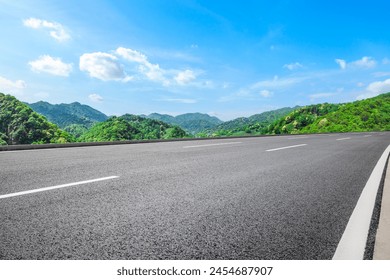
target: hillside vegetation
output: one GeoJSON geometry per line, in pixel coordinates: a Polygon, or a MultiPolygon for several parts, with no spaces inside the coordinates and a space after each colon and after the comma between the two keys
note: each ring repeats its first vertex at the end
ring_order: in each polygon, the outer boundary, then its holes
{"type": "Polygon", "coordinates": [[[74,138],[64,131],[60,129],[54,124],[50,123],[45,117],[35,112],[29,107],[12,96],[0,93],[0,145],[29,144],[52,143],[65,143],[74,141],[74,138]]]}
{"type": "Polygon", "coordinates": [[[291,108],[284,108],[254,115],[248,118],[239,118],[223,123],[217,118],[198,113],[186,114],[174,117],[168,115],[152,114],[146,117],[127,114],[120,117],[111,117],[106,120],[107,116],[88,106],[77,103],[53,105],[43,101],[29,105],[33,107],[37,106],[58,123],[73,133],[73,136],[47,120],[44,116],[37,113],[24,103],[12,96],[0,93],[0,145],[51,143],[113,141],[151,139],[166,139],[191,137],[189,131],[196,132],[203,126],[204,130],[195,136],[200,137],[231,136],[267,134],[291,134],[312,133],[390,130],[390,93],[383,94],[372,98],[343,104],[331,104],[327,103],[291,108]],[[186,126],[186,130],[179,127],[179,123],[186,126]]]}
{"type": "Polygon", "coordinates": [[[208,114],[196,113],[190,113],[179,115],[175,117],[168,115],[155,113],[145,116],[148,118],[162,121],[172,125],[176,125],[179,126],[191,134],[196,134],[202,131],[213,128],[224,122],[217,118],[218,117],[210,116],[208,114]]]}
{"type": "Polygon", "coordinates": [[[390,130],[390,93],[386,93],[373,98],[340,105],[337,111],[331,112],[318,118],[311,124],[301,129],[301,133],[339,132],[366,131],[379,131],[390,130]]]}
{"type": "Polygon", "coordinates": [[[47,102],[39,101],[39,102],[28,104],[33,110],[44,116],[51,122],[57,125],[74,136],[78,137],[84,133],[96,123],[104,121],[108,119],[106,115],[99,111],[87,105],[84,105],[77,102],[74,102],[70,104],[51,104],[47,102]]]}
{"type": "Polygon", "coordinates": [[[113,141],[130,140],[153,139],[160,139],[181,138],[189,136],[184,130],[177,126],[173,126],[163,122],[134,115],[127,114],[120,117],[112,117],[105,121],[95,125],[88,131],[79,137],[79,141],[88,142],[113,141]]]}
{"type": "Polygon", "coordinates": [[[211,129],[206,130],[198,134],[198,136],[204,136],[202,137],[213,136],[231,136],[248,135],[252,135],[265,134],[268,130],[268,126],[279,119],[292,111],[298,107],[291,108],[289,107],[279,109],[265,112],[258,114],[253,115],[247,118],[243,117],[239,118],[229,121],[223,123],[216,126],[211,129]]]}
{"type": "Polygon", "coordinates": [[[390,130],[390,93],[386,93],[373,98],[342,104],[326,104],[328,103],[306,106],[298,109],[283,117],[268,127],[266,134],[285,134],[308,133],[341,132],[390,130]]]}

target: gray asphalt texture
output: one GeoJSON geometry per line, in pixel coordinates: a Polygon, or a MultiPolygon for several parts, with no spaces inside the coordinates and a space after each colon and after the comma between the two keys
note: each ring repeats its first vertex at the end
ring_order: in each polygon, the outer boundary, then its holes
{"type": "Polygon", "coordinates": [[[0,195],[116,175],[115,179],[15,197],[0,199],[0,259],[245,259],[331,259],[361,192],[374,167],[385,149],[390,143],[390,132],[335,134],[193,141],[41,150],[0,152],[0,195]],[[265,150],[300,144],[308,145],[269,153],[265,150]],[[213,144],[224,143],[226,145],[183,148],[188,146],[213,144]],[[337,141],[337,139],[347,137],[351,139],[337,141]]]}

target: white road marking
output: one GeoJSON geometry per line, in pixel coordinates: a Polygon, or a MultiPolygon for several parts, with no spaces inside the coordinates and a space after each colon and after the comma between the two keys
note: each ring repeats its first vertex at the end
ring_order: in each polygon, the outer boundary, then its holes
{"type": "Polygon", "coordinates": [[[243,142],[225,142],[227,143],[223,143],[209,144],[199,145],[189,146],[185,146],[182,148],[193,148],[204,147],[213,146],[226,145],[239,144],[243,142]]]}
{"type": "Polygon", "coordinates": [[[363,260],[365,248],[366,244],[373,211],[378,190],[387,159],[390,152],[390,144],[380,158],[370,176],[361,194],[339,243],[333,257],[334,260],[363,260]]]}
{"type": "Polygon", "coordinates": [[[297,145],[289,146],[277,148],[266,150],[268,152],[280,150],[292,148],[304,146],[308,145],[306,144],[301,144],[297,145]]]}
{"type": "Polygon", "coordinates": [[[371,137],[373,135],[365,135],[362,137],[371,137]]]}
{"type": "Polygon", "coordinates": [[[13,193],[2,195],[0,195],[0,199],[12,197],[25,195],[28,194],[40,192],[47,191],[55,189],[64,188],[78,185],[91,183],[93,182],[97,182],[106,180],[118,178],[120,176],[110,176],[108,177],[107,177],[95,179],[83,181],[71,183],[60,185],[30,190],[13,193]]]}
{"type": "Polygon", "coordinates": [[[341,138],[335,140],[338,141],[339,141],[351,139],[350,137],[345,137],[347,138],[341,138]]]}
{"type": "Polygon", "coordinates": [[[298,136],[294,137],[289,137],[288,139],[292,140],[295,139],[301,139],[310,138],[307,136],[298,136]]]}

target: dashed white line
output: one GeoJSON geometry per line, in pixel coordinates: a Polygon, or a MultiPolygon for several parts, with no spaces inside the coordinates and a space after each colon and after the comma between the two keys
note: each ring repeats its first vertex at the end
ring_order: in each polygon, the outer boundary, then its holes
{"type": "Polygon", "coordinates": [[[118,178],[120,176],[108,176],[110,177],[99,178],[90,180],[82,181],[71,183],[60,185],[30,190],[13,193],[2,195],[0,195],[0,199],[12,197],[20,196],[34,193],[46,191],[63,188],[79,185],[102,181],[107,180],[118,178]]]}
{"type": "Polygon", "coordinates": [[[371,137],[373,135],[365,135],[362,137],[371,137]]]}
{"type": "Polygon", "coordinates": [[[182,147],[184,148],[194,148],[205,147],[214,146],[227,145],[240,144],[243,142],[225,142],[227,143],[223,143],[209,144],[199,145],[187,146],[182,147]]]}
{"type": "Polygon", "coordinates": [[[335,140],[337,141],[348,140],[352,138],[348,137],[345,137],[347,138],[341,138],[335,140]]]}
{"type": "Polygon", "coordinates": [[[280,150],[292,148],[304,146],[308,145],[306,144],[301,144],[297,145],[289,146],[277,148],[266,150],[268,152],[280,150]]]}
{"type": "Polygon", "coordinates": [[[300,139],[305,139],[310,137],[307,136],[298,136],[294,137],[290,137],[288,138],[289,140],[300,139]]]}

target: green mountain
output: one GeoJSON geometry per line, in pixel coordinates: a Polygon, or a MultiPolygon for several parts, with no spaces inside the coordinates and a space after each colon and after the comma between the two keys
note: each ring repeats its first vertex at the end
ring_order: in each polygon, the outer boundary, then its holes
{"type": "Polygon", "coordinates": [[[51,143],[62,143],[71,142],[75,139],[66,132],[60,129],[54,124],[50,123],[45,117],[35,112],[28,106],[11,95],[6,95],[0,92],[0,145],[30,144],[51,143]]]}
{"type": "Polygon", "coordinates": [[[157,120],[170,124],[178,125],[178,123],[175,118],[175,117],[166,114],[152,113],[152,114],[145,116],[147,115],[143,115],[141,116],[147,118],[157,120]]]}
{"type": "Polygon", "coordinates": [[[177,126],[173,126],[163,122],[134,115],[127,114],[120,117],[111,117],[105,121],[96,124],[79,138],[79,141],[86,142],[114,141],[129,140],[154,139],[160,139],[183,138],[189,136],[184,130],[177,126]]]}
{"type": "Polygon", "coordinates": [[[239,135],[260,134],[264,134],[270,124],[289,113],[295,109],[299,108],[298,106],[293,108],[287,107],[275,110],[264,112],[260,114],[256,114],[251,116],[247,118],[243,117],[228,121],[216,126],[211,129],[206,130],[199,134],[199,136],[206,136],[210,135],[215,136],[235,136],[239,135]]]}
{"type": "Polygon", "coordinates": [[[191,134],[195,134],[201,131],[215,127],[223,122],[216,117],[206,114],[198,113],[190,113],[179,115],[175,117],[168,115],[166,115],[155,113],[146,116],[151,119],[159,120],[170,124],[179,126],[191,134]]]}
{"type": "Polygon", "coordinates": [[[342,104],[329,104],[325,103],[321,104],[306,106],[295,110],[286,116],[269,126],[267,134],[280,134],[285,133],[289,134],[304,133],[342,132],[363,131],[371,131],[390,130],[390,93],[386,93],[373,98],[342,104]]]}
{"type": "Polygon", "coordinates": [[[68,132],[77,137],[84,133],[96,123],[104,121],[108,119],[106,115],[95,109],[87,105],[83,105],[77,102],[74,102],[70,104],[51,104],[47,102],[40,101],[36,103],[28,104],[33,110],[44,116],[51,122],[58,125],[61,128],[68,132]]]}

